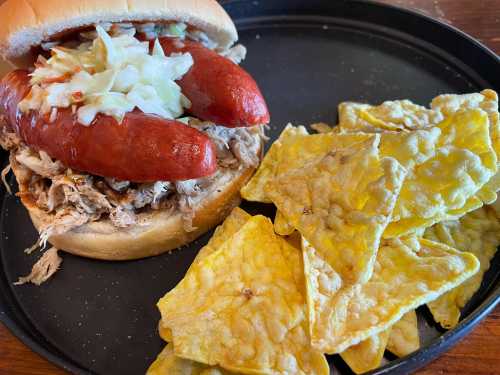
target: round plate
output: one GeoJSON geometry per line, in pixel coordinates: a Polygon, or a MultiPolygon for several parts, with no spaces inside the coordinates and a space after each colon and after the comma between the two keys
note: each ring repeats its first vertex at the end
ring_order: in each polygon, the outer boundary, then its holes
{"type": "MultiPolygon", "coordinates": [[[[243,65],[256,79],[266,97],[272,115],[271,140],[275,139],[287,122],[306,124],[320,121],[335,124],[337,119],[337,103],[348,100],[376,103],[391,99],[405,98],[424,105],[438,94],[475,92],[488,87],[498,90],[500,62],[497,56],[475,41],[457,30],[419,14],[385,5],[362,1],[321,1],[268,0],[264,1],[228,1],[222,2],[237,24],[241,41],[248,49],[248,56],[243,65]]],[[[27,255],[22,251],[36,241],[37,234],[19,200],[1,190],[3,201],[1,214],[0,319],[29,346],[53,362],[75,373],[118,374],[122,375],[143,373],[163,347],[156,330],[159,314],[155,305],[158,299],[180,281],[197,252],[209,239],[211,232],[188,246],[168,254],[142,260],[123,262],[103,262],[65,255],[61,270],[48,282],[39,287],[13,285],[19,276],[27,274],[40,254],[27,255]]],[[[432,321],[425,307],[419,309],[422,349],[409,357],[393,361],[373,373],[388,372],[407,373],[432,359],[468,332],[498,301],[500,294],[500,258],[496,256],[479,292],[465,309],[462,322],[452,331],[443,333],[432,321]]],[[[245,203],[243,207],[253,213],[273,214],[272,206],[245,203]]],[[[351,373],[337,355],[331,358],[332,365],[344,373],[351,373]]]]}

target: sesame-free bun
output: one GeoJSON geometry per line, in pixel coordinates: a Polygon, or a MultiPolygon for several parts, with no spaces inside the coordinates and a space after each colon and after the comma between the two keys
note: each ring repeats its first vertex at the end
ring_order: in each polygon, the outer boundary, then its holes
{"type": "Polygon", "coordinates": [[[228,15],[216,0],[7,0],[0,8],[0,54],[5,59],[19,61],[27,58],[32,47],[36,47],[43,41],[49,40],[53,36],[69,31],[93,25],[102,22],[138,22],[175,21],[184,22],[203,31],[223,48],[227,47],[234,43],[238,38],[235,26],[228,15]]]}
{"type": "MultiPolygon", "coordinates": [[[[190,231],[186,231],[181,213],[168,210],[155,210],[138,215],[138,223],[125,228],[116,228],[107,217],[85,224],[61,235],[51,236],[48,241],[57,248],[79,256],[105,260],[126,260],[142,258],[157,255],[182,246],[192,241],[224,220],[233,208],[239,205],[241,199],[239,191],[251,177],[255,168],[241,168],[237,170],[226,170],[218,175],[217,179],[210,190],[203,191],[196,199],[196,203],[192,225],[195,229],[190,231]]],[[[44,223],[51,222],[53,215],[37,207],[34,198],[29,192],[28,184],[29,176],[23,176],[24,171],[12,163],[12,168],[18,182],[21,201],[28,211],[35,228],[40,229],[44,223]]]]}

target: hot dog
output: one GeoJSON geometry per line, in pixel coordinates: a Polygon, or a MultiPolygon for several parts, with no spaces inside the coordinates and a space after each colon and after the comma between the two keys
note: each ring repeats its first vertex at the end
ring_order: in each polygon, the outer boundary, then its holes
{"type": "Polygon", "coordinates": [[[192,179],[212,174],[216,168],[216,159],[214,146],[209,138],[204,134],[179,122],[145,114],[138,111],[128,113],[120,125],[113,117],[99,114],[90,127],[78,123],[70,108],[62,108],[58,110],[56,118],[51,122],[44,116],[35,111],[25,114],[18,112],[18,104],[30,91],[28,71],[17,70],[10,73],[0,83],[0,106],[2,113],[7,114],[10,125],[23,140],[33,148],[43,150],[50,156],[75,169],[101,176],[112,176],[119,179],[139,182],[152,181],[168,181],[192,179]]]}
{"type": "Polygon", "coordinates": [[[243,69],[228,59],[194,41],[166,37],[158,39],[166,55],[174,53],[190,53],[194,62],[193,66],[178,82],[183,92],[192,103],[188,111],[196,117],[211,121],[229,127],[255,126],[268,123],[270,118],[266,103],[254,79],[243,69]]]}

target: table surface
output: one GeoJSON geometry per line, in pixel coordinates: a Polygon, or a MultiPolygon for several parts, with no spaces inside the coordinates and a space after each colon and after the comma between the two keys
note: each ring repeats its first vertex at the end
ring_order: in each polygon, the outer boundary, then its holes
{"type": "MultiPolygon", "coordinates": [[[[500,305],[492,313],[455,347],[418,372],[422,375],[441,374],[489,374],[500,373],[500,305]]],[[[475,37],[494,51],[500,54],[500,0],[381,0],[384,2],[415,9],[452,25],[475,37]]],[[[0,374],[19,375],[64,374],[66,373],[33,352],[10,334],[4,326],[0,324],[0,374]]]]}

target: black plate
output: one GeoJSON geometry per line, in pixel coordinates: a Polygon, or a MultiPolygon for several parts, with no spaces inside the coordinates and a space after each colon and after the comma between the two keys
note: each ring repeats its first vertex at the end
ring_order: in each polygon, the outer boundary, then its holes
{"type": "MultiPolygon", "coordinates": [[[[241,42],[249,49],[249,55],[243,66],[255,77],[266,97],[272,114],[271,138],[275,139],[287,121],[305,124],[320,121],[335,123],[337,118],[336,106],[340,101],[353,100],[377,103],[387,99],[406,98],[425,105],[435,96],[444,93],[464,93],[488,88],[499,89],[499,58],[474,40],[457,30],[419,14],[385,5],[362,1],[316,1],[267,0],[262,1],[227,1],[223,4],[238,25],[241,42]]],[[[0,190],[3,199],[1,228],[0,287],[0,319],[27,345],[53,362],[75,373],[120,374],[142,374],[163,346],[156,330],[159,315],[155,306],[156,301],[179,281],[199,249],[209,239],[209,233],[180,251],[144,260],[116,263],[97,261],[65,255],[62,268],[53,279],[40,287],[11,285],[19,276],[28,273],[38,255],[28,256],[22,250],[34,242],[37,236],[25,211],[17,199],[0,190]]],[[[496,257],[479,292],[465,309],[463,321],[452,331],[445,333],[437,329],[425,308],[419,310],[423,348],[412,356],[392,362],[374,373],[394,372],[403,374],[418,368],[447,349],[468,332],[500,299],[500,257],[496,257]]],[[[272,212],[269,206],[245,204],[245,208],[253,212],[272,212]]],[[[344,373],[350,372],[338,357],[334,355],[331,362],[344,373]]]]}

